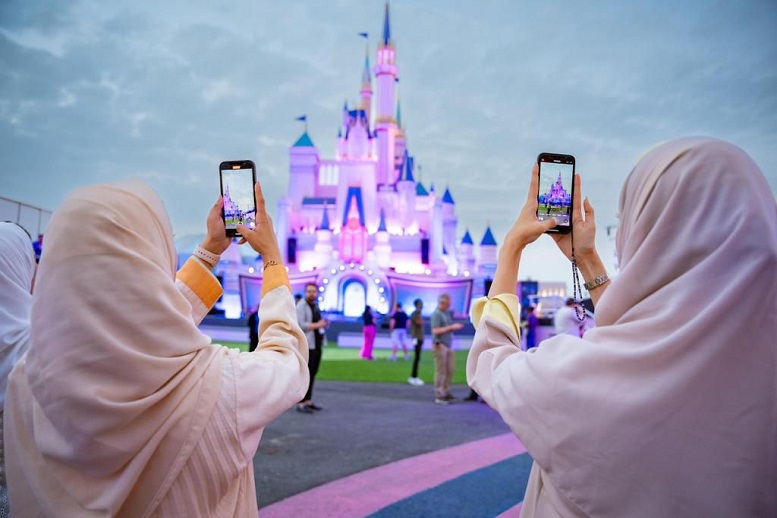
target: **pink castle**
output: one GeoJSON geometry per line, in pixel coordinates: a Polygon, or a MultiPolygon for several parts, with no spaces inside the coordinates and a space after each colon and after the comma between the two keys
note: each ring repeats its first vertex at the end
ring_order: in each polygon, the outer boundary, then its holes
{"type": "MultiPolygon", "coordinates": [[[[359,316],[367,303],[380,313],[387,313],[393,303],[398,302],[411,310],[414,298],[422,298],[426,312],[435,309],[437,296],[444,291],[451,295],[453,309],[460,314],[467,314],[472,296],[482,293],[486,279],[492,277],[496,262],[496,242],[489,228],[485,233],[476,259],[473,241],[468,231],[460,240],[457,236],[458,221],[454,199],[447,187],[441,197],[432,187],[428,190],[419,180],[403,127],[397,89],[399,70],[392,38],[388,4],[386,4],[381,37],[377,47],[376,65],[371,68],[368,47],[361,76],[358,102],[344,105],[333,158],[323,158],[306,130],[289,150],[289,192],[279,201],[276,221],[278,238],[285,255],[294,292],[302,292],[305,282],[315,282],[320,288],[319,302],[322,310],[347,316],[359,316]]],[[[253,304],[243,296],[244,308],[253,304]]]]}

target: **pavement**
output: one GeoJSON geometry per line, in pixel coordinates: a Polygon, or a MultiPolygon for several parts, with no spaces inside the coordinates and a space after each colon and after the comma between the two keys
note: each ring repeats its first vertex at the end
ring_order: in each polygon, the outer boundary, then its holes
{"type": "Polygon", "coordinates": [[[454,386],[451,391],[458,400],[447,406],[435,404],[433,386],[428,383],[422,387],[398,384],[316,381],[313,400],[324,409],[312,415],[289,410],[266,428],[254,461],[258,503],[262,516],[406,516],[517,516],[531,462],[522,445],[511,433],[498,414],[482,402],[464,402],[470,390],[464,385],[454,386]]]}

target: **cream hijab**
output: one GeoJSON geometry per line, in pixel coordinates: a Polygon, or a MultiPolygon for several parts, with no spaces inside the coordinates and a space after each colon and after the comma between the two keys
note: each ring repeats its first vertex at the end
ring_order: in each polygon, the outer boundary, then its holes
{"type": "Polygon", "coordinates": [[[596,309],[596,326],[582,339],[564,335],[545,340],[535,353],[526,355],[495,381],[494,396],[503,414],[558,491],[578,510],[593,516],[777,516],[777,210],[771,189],[753,161],[740,149],[721,141],[704,138],[687,138],[663,144],[645,155],[629,176],[620,195],[620,223],[616,244],[622,271],[601,298],[596,309]]]}
{"type": "Polygon", "coordinates": [[[30,238],[17,224],[2,222],[0,226],[0,413],[2,412],[8,377],[12,369],[27,349],[29,342],[31,295],[31,285],[35,270],[35,257],[30,238]]]}
{"type": "Polygon", "coordinates": [[[148,516],[162,499],[192,451],[215,405],[221,382],[220,356],[208,337],[199,332],[191,316],[191,306],[175,286],[176,257],[169,220],[161,200],[144,183],[128,182],[122,184],[87,187],[73,192],[51,218],[33,299],[31,345],[25,361],[20,363],[11,375],[6,412],[6,434],[9,467],[14,449],[17,465],[9,470],[9,488],[12,507],[18,502],[35,502],[51,516],[148,516]],[[23,471],[24,483],[14,481],[23,471]]]}

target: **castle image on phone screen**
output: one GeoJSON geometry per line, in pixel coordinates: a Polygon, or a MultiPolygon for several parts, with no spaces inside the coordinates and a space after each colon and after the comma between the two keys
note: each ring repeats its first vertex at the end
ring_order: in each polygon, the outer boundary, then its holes
{"type": "Polygon", "coordinates": [[[573,164],[563,164],[542,162],[540,166],[538,206],[537,217],[541,221],[555,216],[558,226],[569,226],[571,213],[573,168],[573,164]]]}
{"type": "Polygon", "coordinates": [[[238,223],[242,223],[250,228],[255,227],[255,217],[256,209],[254,202],[252,171],[251,169],[242,169],[238,170],[222,170],[223,192],[223,204],[225,225],[227,229],[235,229],[238,223]]]}

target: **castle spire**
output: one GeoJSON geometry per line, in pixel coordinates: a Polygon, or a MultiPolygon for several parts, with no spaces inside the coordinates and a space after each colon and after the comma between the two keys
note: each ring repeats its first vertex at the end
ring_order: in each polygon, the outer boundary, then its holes
{"type": "Polygon", "coordinates": [[[385,7],[382,42],[384,46],[389,46],[391,42],[390,20],[389,17],[389,5],[386,1],[385,7]]]}
{"type": "Polygon", "coordinates": [[[319,228],[321,230],[330,230],[330,225],[326,203],[323,210],[323,214],[322,221],[319,228]]]}

